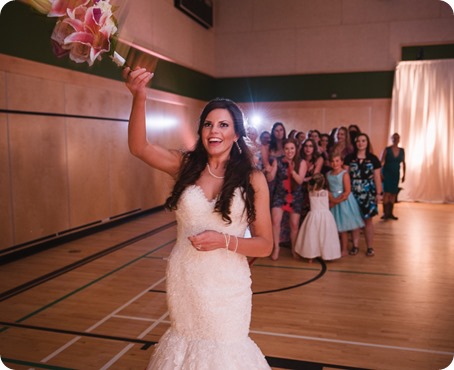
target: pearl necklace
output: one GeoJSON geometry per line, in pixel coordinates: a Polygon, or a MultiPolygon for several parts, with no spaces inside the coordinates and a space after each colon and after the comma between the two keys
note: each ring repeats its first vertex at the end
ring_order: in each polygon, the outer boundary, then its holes
{"type": "Polygon", "coordinates": [[[207,162],[207,167],[209,174],[213,177],[217,179],[224,179],[224,176],[218,176],[214,174],[211,170],[210,166],[207,162]]]}

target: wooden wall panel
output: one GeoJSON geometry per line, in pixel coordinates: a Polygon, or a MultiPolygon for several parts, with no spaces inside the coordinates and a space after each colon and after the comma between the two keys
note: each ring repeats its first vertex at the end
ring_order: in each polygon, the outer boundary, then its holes
{"type": "Polygon", "coordinates": [[[169,194],[172,188],[173,180],[169,175],[146,166],[141,174],[140,178],[141,186],[140,191],[142,196],[142,200],[144,207],[149,208],[153,208],[158,206],[163,205],[169,194]]]}
{"type": "Polygon", "coordinates": [[[128,92],[125,87],[123,94],[108,89],[104,86],[97,83],[89,87],[85,86],[80,86],[72,84],[65,86],[65,101],[67,114],[107,118],[122,118],[127,119],[129,116],[131,99],[128,92]]]}
{"type": "Polygon", "coordinates": [[[111,129],[113,123],[106,121],[68,118],[67,124],[68,168],[70,214],[70,227],[75,227],[108,218],[111,214],[110,209],[110,147],[112,139],[111,129]]]}
{"type": "Polygon", "coordinates": [[[310,129],[317,129],[323,132],[329,133],[331,129],[342,125],[347,126],[351,124],[357,124],[361,130],[369,135],[374,148],[375,154],[379,155],[386,145],[388,145],[389,129],[389,119],[391,99],[363,99],[359,100],[306,101],[270,103],[241,104],[246,116],[251,118],[256,114],[262,115],[262,123],[258,129],[260,130],[270,130],[274,122],[279,121],[284,123],[288,132],[292,129],[306,132],[310,129]]]}
{"type": "Polygon", "coordinates": [[[42,112],[65,113],[65,104],[64,83],[41,78],[11,73],[7,78],[8,87],[7,88],[8,109],[15,110],[19,110],[35,112],[42,112]]]}
{"type": "Polygon", "coordinates": [[[141,181],[139,179],[143,170],[140,166],[141,162],[130,154],[127,141],[127,122],[112,122],[110,126],[111,141],[110,146],[110,197],[111,211],[112,215],[117,215],[137,209],[143,208],[142,199],[142,195],[139,190],[141,181]]]}
{"type": "Polygon", "coordinates": [[[59,231],[68,229],[68,200],[67,165],[64,118],[22,115],[9,115],[12,197],[13,201],[14,242],[17,244],[40,238],[59,231]]]}
{"type": "Polygon", "coordinates": [[[13,244],[13,230],[12,217],[10,177],[9,150],[8,137],[7,116],[4,114],[0,114],[0,250],[13,244]]]}
{"type": "Polygon", "coordinates": [[[0,71],[0,109],[4,109],[7,107],[6,96],[6,73],[2,71],[0,71]]]}

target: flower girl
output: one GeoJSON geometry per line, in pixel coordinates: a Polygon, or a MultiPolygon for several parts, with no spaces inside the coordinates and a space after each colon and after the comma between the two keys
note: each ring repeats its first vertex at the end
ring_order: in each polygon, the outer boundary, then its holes
{"type": "MultiPolygon", "coordinates": [[[[332,214],[333,214],[340,236],[341,248],[342,255],[345,256],[348,254],[347,248],[348,240],[348,232],[360,228],[364,227],[364,225],[358,204],[351,191],[350,177],[348,173],[343,167],[343,161],[339,153],[332,153],[330,160],[332,170],[326,174],[328,183],[329,192],[329,200],[332,214]]],[[[358,246],[354,245],[351,251],[358,251],[358,246]]]]}
{"type": "Polygon", "coordinates": [[[339,237],[338,232],[334,218],[329,209],[329,202],[328,191],[324,189],[325,179],[322,174],[315,174],[309,183],[309,190],[310,210],[299,230],[295,246],[295,252],[304,258],[307,258],[311,262],[313,258],[320,257],[324,260],[334,260],[341,257],[339,237]]]}

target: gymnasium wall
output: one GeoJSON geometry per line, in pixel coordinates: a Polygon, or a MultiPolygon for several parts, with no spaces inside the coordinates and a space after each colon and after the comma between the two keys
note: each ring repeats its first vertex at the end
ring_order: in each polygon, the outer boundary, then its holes
{"type": "MultiPolygon", "coordinates": [[[[167,175],[152,169],[130,154],[127,145],[127,127],[131,101],[130,93],[121,82],[0,54],[0,255],[12,246],[19,246],[40,242],[163,205],[170,188],[171,178],[167,175]]],[[[204,102],[150,89],[147,106],[149,123],[148,132],[150,141],[174,148],[185,148],[192,144],[196,126],[193,118],[198,115],[204,102]]]]}
{"type": "MultiPolygon", "coordinates": [[[[189,147],[194,140],[195,122],[204,103],[213,97],[222,95],[238,101],[248,116],[259,113],[264,117],[262,129],[270,128],[274,121],[283,121],[288,129],[306,130],[313,128],[326,132],[339,125],[357,124],[370,135],[377,154],[387,145],[393,74],[396,63],[403,57],[402,48],[408,46],[409,58],[417,59],[422,46],[448,45],[442,50],[451,49],[454,42],[454,19],[449,5],[437,0],[282,0],[219,0],[214,2],[215,28],[205,29],[174,7],[173,0],[133,0],[122,28],[122,36],[162,56],[149,93],[150,139],[171,147],[189,147]]],[[[126,139],[127,122],[131,101],[117,68],[107,59],[90,68],[53,57],[48,38],[53,26],[49,19],[29,12],[22,4],[7,4],[17,15],[2,19],[0,26],[0,259],[3,252],[40,243],[44,241],[162,205],[169,191],[170,178],[149,168],[129,154],[126,139]]],[[[120,7],[125,1],[115,0],[120,7]]]]}

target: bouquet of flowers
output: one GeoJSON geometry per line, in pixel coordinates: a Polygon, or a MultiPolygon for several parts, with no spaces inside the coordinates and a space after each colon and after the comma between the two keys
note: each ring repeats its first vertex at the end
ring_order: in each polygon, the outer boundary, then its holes
{"type": "Polygon", "coordinates": [[[113,14],[115,10],[110,3],[110,0],[18,0],[29,5],[37,11],[50,17],[57,17],[59,18],[52,32],[51,39],[54,54],[58,57],[62,57],[68,55],[70,59],[77,63],[82,63],[87,62],[89,66],[92,66],[95,60],[100,60],[104,53],[110,54],[116,64],[120,66],[124,65],[124,59],[115,52],[112,44],[117,34],[117,21],[113,14]]]}

